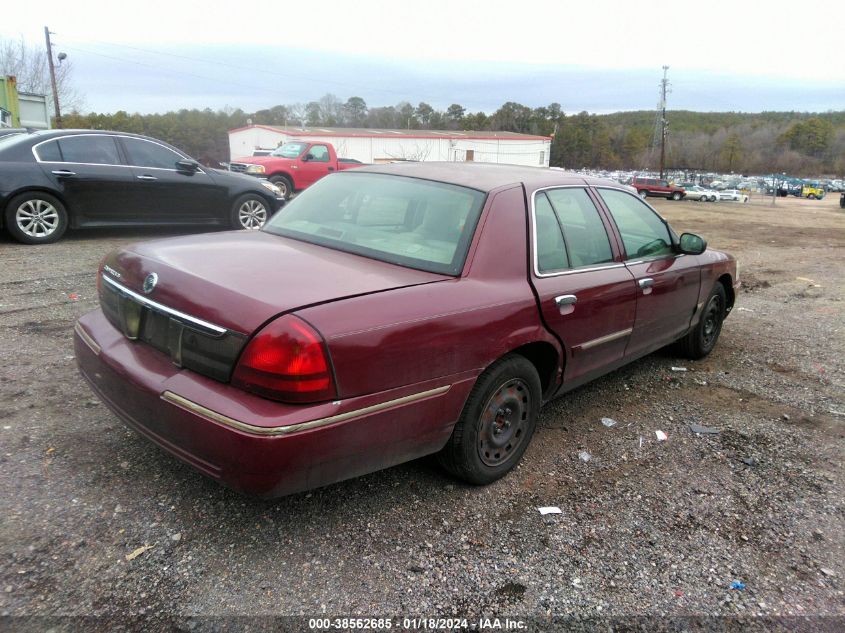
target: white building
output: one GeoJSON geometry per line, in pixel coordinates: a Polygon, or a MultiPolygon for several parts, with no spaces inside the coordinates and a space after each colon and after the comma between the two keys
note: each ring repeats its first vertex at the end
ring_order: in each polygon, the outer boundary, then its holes
{"type": "Polygon", "coordinates": [[[548,167],[551,138],[507,132],[472,131],[406,130],[360,128],[311,128],[252,125],[229,131],[230,158],[234,160],[240,157],[252,156],[255,150],[271,150],[290,140],[320,141],[333,143],[339,157],[355,159],[365,163],[383,163],[403,160],[418,161],[472,161],[548,167]]]}

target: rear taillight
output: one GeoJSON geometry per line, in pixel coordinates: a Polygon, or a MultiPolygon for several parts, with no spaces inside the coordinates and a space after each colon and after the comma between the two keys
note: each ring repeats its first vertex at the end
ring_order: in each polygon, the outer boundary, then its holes
{"type": "Polygon", "coordinates": [[[246,346],[232,376],[231,383],[238,387],[271,399],[293,403],[312,403],[330,400],[337,396],[325,344],[319,333],[303,320],[291,315],[285,315],[265,326],[246,346]]]}

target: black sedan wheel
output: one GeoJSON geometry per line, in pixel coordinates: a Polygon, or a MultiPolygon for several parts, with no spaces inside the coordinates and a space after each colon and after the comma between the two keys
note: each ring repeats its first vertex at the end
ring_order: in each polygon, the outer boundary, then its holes
{"type": "Polygon", "coordinates": [[[257,230],[263,227],[270,215],[267,202],[261,197],[255,194],[247,194],[239,198],[235,203],[232,212],[232,224],[233,228],[238,229],[257,230]]]}
{"type": "Polygon", "coordinates": [[[522,356],[508,355],[490,366],[479,378],[470,394],[450,439],[438,457],[441,464],[452,474],[470,483],[479,485],[488,484],[502,477],[518,463],[526,449],[534,432],[541,399],[541,384],[536,370],[532,364],[522,356]]]}
{"type": "Polygon", "coordinates": [[[31,192],[17,196],[11,200],[6,210],[5,223],[8,230],[17,241],[27,244],[41,244],[54,242],[58,240],[66,230],[68,222],[67,213],[63,204],[57,199],[51,195],[39,192],[31,192]]]}

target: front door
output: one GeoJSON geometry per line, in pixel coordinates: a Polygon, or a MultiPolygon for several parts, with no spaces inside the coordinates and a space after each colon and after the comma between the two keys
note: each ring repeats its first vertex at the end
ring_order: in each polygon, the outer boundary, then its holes
{"type": "Polygon", "coordinates": [[[620,254],[613,251],[606,224],[584,187],[564,187],[535,192],[533,200],[533,282],[539,297],[542,315],[547,325],[562,341],[566,352],[564,383],[568,387],[580,384],[606,371],[608,367],[620,362],[633,327],[635,316],[636,287],[630,271],[619,260],[620,254]]]}
{"type": "Polygon", "coordinates": [[[699,265],[695,257],[676,253],[669,226],[654,210],[635,196],[620,190],[599,188],[598,192],[606,205],[622,239],[625,255],[625,264],[637,281],[636,323],[625,356],[639,356],[673,342],[687,331],[696,310],[701,280],[699,265]]]}
{"type": "Polygon", "coordinates": [[[119,137],[131,166],[133,179],[132,187],[137,193],[137,205],[134,222],[180,223],[227,218],[229,209],[225,208],[228,202],[225,190],[214,182],[211,176],[201,170],[195,171],[178,170],[176,165],[184,156],[159,143],[132,137],[119,137]]]}
{"type": "Polygon", "coordinates": [[[331,163],[331,157],[327,145],[315,144],[299,159],[298,188],[305,188],[336,169],[331,163]]]}

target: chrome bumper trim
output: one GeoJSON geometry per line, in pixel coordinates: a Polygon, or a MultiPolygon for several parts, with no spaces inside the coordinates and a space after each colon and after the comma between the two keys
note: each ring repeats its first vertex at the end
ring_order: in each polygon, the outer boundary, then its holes
{"type": "Polygon", "coordinates": [[[105,275],[102,275],[102,280],[110,285],[118,291],[134,299],[140,303],[153,309],[174,317],[178,319],[219,334],[225,334],[227,329],[191,316],[153,301],[129,289],[113,280],[105,275]]]}
{"type": "Polygon", "coordinates": [[[98,356],[101,352],[101,346],[95,342],[93,338],[84,330],[81,325],[77,322],[74,327],[74,331],[87,346],[98,356]]]}
{"type": "Polygon", "coordinates": [[[165,391],[160,395],[163,400],[214,422],[251,434],[263,436],[273,436],[286,435],[349,420],[446,393],[452,385],[446,385],[352,411],[297,424],[277,427],[263,427],[242,422],[214,411],[170,391],[165,391]]]}

